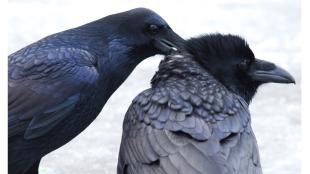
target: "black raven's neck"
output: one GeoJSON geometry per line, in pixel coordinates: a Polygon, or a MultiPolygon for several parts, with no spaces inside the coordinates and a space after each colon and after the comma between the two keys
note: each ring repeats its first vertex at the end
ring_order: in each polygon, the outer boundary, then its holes
{"type": "Polygon", "coordinates": [[[116,28],[115,24],[111,24],[104,18],[101,19],[97,20],[83,25],[75,28],[70,29],[65,31],[67,35],[71,34],[76,35],[76,33],[79,33],[82,38],[84,36],[89,37],[106,37],[109,35],[111,35],[116,32],[116,28]]]}
{"type": "Polygon", "coordinates": [[[114,38],[110,36],[115,36],[115,31],[114,27],[116,27],[112,24],[108,24],[106,20],[103,20],[106,18],[102,18],[102,19],[97,20],[81,26],[63,31],[49,36],[49,38],[53,39],[59,45],[64,44],[62,45],[68,46],[77,47],[90,52],[98,54],[104,54],[105,48],[107,47],[107,43],[108,43],[114,39],[114,38]]]}
{"type": "Polygon", "coordinates": [[[111,91],[111,94],[122,84],[131,73],[138,64],[147,57],[152,56],[150,55],[137,54],[135,51],[135,48],[129,46],[122,42],[122,39],[115,39],[111,41],[110,41],[107,46],[107,50],[106,54],[102,57],[98,58],[98,70],[100,74],[102,85],[107,87],[107,91],[111,91]]]}

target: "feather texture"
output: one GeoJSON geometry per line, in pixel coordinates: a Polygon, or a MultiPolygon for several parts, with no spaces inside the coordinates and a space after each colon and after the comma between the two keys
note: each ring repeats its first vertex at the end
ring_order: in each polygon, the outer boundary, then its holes
{"type": "Polygon", "coordinates": [[[181,174],[255,174],[262,173],[261,169],[256,141],[250,125],[250,116],[246,102],[240,97],[230,92],[215,79],[188,55],[168,56],[161,63],[158,71],[154,77],[152,83],[152,88],[144,91],[137,96],[128,110],[126,114],[123,126],[123,133],[119,156],[118,174],[144,174],[149,173],[160,174],[172,174],[176,173],[181,174]]]}

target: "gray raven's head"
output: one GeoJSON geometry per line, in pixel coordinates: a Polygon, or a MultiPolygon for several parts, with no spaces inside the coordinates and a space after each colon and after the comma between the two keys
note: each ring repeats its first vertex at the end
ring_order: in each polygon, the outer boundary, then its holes
{"type": "Polygon", "coordinates": [[[256,92],[257,88],[262,84],[270,82],[277,83],[295,83],[294,78],[285,70],[273,63],[255,58],[254,54],[245,40],[238,36],[233,35],[212,34],[190,39],[186,43],[187,50],[193,55],[195,60],[201,63],[208,71],[211,74],[228,89],[241,96],[249,103],[256,92]]]}

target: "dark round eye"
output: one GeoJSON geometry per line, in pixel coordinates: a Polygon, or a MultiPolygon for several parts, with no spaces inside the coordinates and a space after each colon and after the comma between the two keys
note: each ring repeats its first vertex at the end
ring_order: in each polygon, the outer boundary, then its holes
{"type": "Polygon", "coordinates": [[[238,65],[239,68],[243,70],[244,70],[248,69],[251,62],[249,61],[251,60],[244,59],[246,60],[242,60],[238,65]]]}
{"type": "Polygon", "coordinates": [[[159,32],[160,28],[159,26],[152,24],[150,25],[149,26],[149,32],[152,34],[157,34],[159,32]]]}

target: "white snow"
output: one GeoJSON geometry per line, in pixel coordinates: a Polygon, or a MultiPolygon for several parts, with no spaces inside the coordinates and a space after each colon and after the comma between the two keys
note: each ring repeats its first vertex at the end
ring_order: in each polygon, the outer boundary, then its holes
{"type": "MultiPolygon", "coordinates": [[[[83,1],[71,0],[9,0],[9,54],[47,35],[83,24],[110,14],[138,7],[144,7],[151,8],[165,18],[174,30],[182,36],[187,38],[206,33],[215,32],[238,34],[246,38],[258,58],[272,61],[286,68],[295,76],[297,81],[297,85],[289,85],[269,84],[262,87],[255,98],[250,107],[252,115],[252,125],[258,141],[264,174],[295,174],[300,173],[300,80],[300,1],[290,0],[219,0],[215,1],[209,0],[193,0],[189,1],[181,0],[158,0],[154,1],[148,0],[141,1],[137,0],[129,0],[125,1],[119,0],[108,1],[96,0],[83,1]]],[[[41,174],[56,174],[69,173],[82,174],[86,173],[99,174],[107,174],[116,173],[118,151],[121,135],[122,119],[133,98],[140,92],[149,87],[149,81],[157,69],[157,65],[162,57],[156,56],[141,63],[119,89],[112,96],[96,120],[80,135],[66,145],[44,157],[41,163],[40,170],[41,174]]]]}

